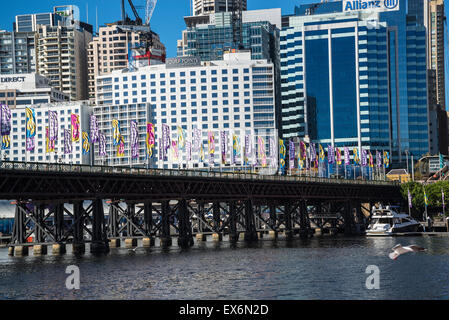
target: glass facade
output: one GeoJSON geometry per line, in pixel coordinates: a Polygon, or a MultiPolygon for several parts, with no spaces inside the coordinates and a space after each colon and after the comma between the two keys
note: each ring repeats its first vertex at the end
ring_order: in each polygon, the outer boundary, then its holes
{"type": "Polygon", "coordinates": [[[284,138],[307,137],[314,142],[339,146],[356,146],[374,150],[389,150],[393,161],[403,161],[407,152],[418,157],[429,151],[428,115],[426,85],[426,49],[425,29],[416,16],[407,14],[411,4],[401,0],[399,10],[373,14],[369,12],[342,12],[342,1],[300,6],[295,9],[296,16],[290,16],[281,33],[282,131],[284,138]]]}

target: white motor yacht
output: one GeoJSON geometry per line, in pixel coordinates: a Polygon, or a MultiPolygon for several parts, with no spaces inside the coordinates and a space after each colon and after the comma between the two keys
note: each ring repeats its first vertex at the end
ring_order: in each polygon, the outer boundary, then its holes
{"type": "Polygon", "coordinates": [[[365,235],[372,236],[389,236],[398,233],[418,232],[422,228],[421,224],[410,216],[404,213],[399,213],[394,210],[390,205],[385,208],[373,208],[372,217],[372,221],[367,230],[365,235]]]}

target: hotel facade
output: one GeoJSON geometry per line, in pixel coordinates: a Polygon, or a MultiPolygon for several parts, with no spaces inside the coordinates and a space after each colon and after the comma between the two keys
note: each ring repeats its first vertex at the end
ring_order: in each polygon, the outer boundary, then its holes
{"type": "Polygon", "coordinates": [[[213,132],[215,139],[215,156],[217,166],[220,158],[220,131],[227,131],[230,146],[233,134],[237,134],[241,137],[246,134],[270,136],[275,136],[280,124],[275,97],[275,74],[273,63],[267,60],[252,60],[250,52],[225,53],[223,60],[206,62],[201,62],[200,58],[190,57],[167,59],[167,64],[145,67],[132,72],[116,71],[108,75],[97,77],[97,105],[93,112],[97,116],[100,129],[106,135],[108,154],[112,156],[106,160],[108,165],[130,165],[129,130],[131,119],[138,122],[141,151],[139,161],[134,161],[133,166],[149,166],[161,168],[200,167],[208,166],[199,160],[199,156],[195,153],[189,164],[183,154],[177,161],[169,160],[159,162],[158,151],[159,140],[162,136],[162,125],[168,125],[171,133],[170,137],[173,142],[178,140],[177,130],[179,126],[185,131],[187,140],[191,140],[194,129],[201,129],[206,160],[208,155],[207,145],[208,131],[213,132]],[[126,146],[124,157],[117,157],[115,148],[112,144],[112,119],[119,120],[126,146]],[[150,164],[145,157],[145,149],[146,121],[155,124],[156,144],[154,151],[155,156],[150,164]]]}

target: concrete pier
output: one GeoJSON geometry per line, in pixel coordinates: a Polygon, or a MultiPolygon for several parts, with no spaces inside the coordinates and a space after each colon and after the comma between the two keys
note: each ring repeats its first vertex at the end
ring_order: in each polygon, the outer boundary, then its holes
{"type": "Polygon", "coordinates": [[[198,234],[196,235],[196,239],[198,242],[203,241],[201,242],[207,241],[207,235],[203,234],[198,234]]]}
{"type": "Polygon", "coordinates": [[[137,247],[137,239],[133,238],[127,238],[129,239],[125,239],[125,247],[129,249],[131,249],[135,247],[137,247]]]}
{"type": "Polygon", "coordinates": [[[276,240],[278,237],[278,232],[276,231],[269,231],[268,236],[269,239],[272,240],[276,240]]]}
{"type": "Polygon", "coordinates": [[[85,252],[85,244],[81,243],[81,244],[79,243],[77,244],[72,244],[72,250],[73,254],[78,254],[76,255],[84,254],[85,252]]]}
{"type": "Polygon", "coordinates": [[[170,237],[166,237],[164,238],[160,238],[160,246],[164,248],[167,248],[172,246],[172,238],[170,237]]]}
{"type": "Polygon", "coordinates": [[[121,240],[119,239],[111,239],[109,243],[110,248],[120,248],[121,246],[121,240]]]}
{"type": "Polygon", "coordinates": [[[57,243],[52,245],[52,254],[55,255],[61,255],[66,253],[66,245],[61,243],[57,243]]]}
{"type": "Polygon", "coordinates": [[[17,256],[27,256],[29,252],[29,247],[27,246],[22,246],[18,245],[20,246],[15,246],[14,251],[14,255],[17,256]]]}
{"type": "Polygon", "coordinates": [[[215,242],[219,242],[223,240],[223,235],[220,233],[216,233],[212,234],[212,241],[215,242]]]}
{"type": "Polygon", "coordinates": [[[8,255],[10,256],[14,256],[14,247],[10,246],[12,247],[8,247],[8,255]]]}
{"type": "Polygon", "coordinates": [[[142,241],[142,246],[146,248],[153,247],[155,246],[155,239],[153,238],[143,238],[142,241]]]}
{"type": "Polygon", "coordinates": [[[34,245],[33,248],[33,255],[38,256],[42,255],[46,255],[47,253],[47,245],[34,245]]]}

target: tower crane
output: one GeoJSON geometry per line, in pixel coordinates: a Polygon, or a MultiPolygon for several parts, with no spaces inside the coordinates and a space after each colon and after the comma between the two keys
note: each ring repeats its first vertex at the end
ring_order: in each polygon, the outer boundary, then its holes
{"type": "Polygon", "coordinates": [[[140,60],[144,60],[148,59],[148,64],[150,64],[152,58],[165,62],[165,56],[153,54],[151,51],[153,46],[153,37],[154,35],[150,28],[150,22],[154,12],[158,0],[145,0],[145,24],[137,11],[138,6],[135,6],[132,0],[128,0],[129,5],[134,14],[135,20],[132,20],[127,16],[125,6],[125,0],[121,0],[122,20],[119,26],[117,26],[119,30],[126,32],[135,32],[139,34],[140,38],[140,43],[132,48],[135,49],[142,50],[146,53],[132,57],[130,52],[128,55],[129,62],[133,59],[140,60]]]}

